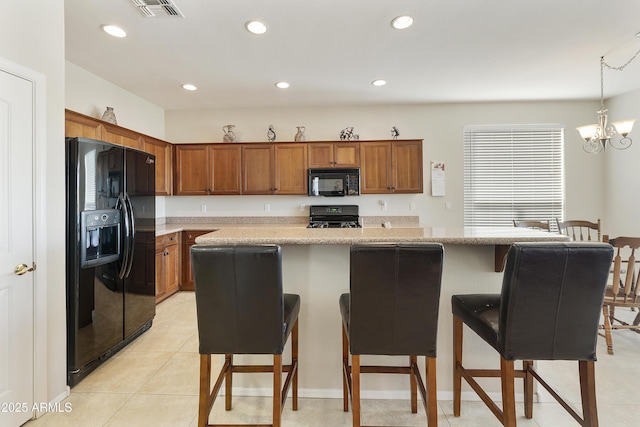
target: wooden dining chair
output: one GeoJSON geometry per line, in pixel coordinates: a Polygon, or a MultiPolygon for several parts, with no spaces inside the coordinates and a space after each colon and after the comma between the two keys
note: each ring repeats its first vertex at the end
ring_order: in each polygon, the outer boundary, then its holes
{"type": "Polygon", "coordinates": [[[605,336],[608,354],[614,354],[613,348],[612,329],[630,329],[640,333],[640,315],[630,324],[616,317],[615,312],[616,307],[624,307],[634,309],[640,309],[640,297],[637,287],[640,276],[640,269],[636,269],[635,265],[637,261],[635,251],[640,248],[640,237],[617,237],[607,241],[615,248],[615,256],[613,260],[612,279],[607,287],[603,303],[603,324],[599,327],[605,331],[599,335],[605,336]]]}
{"type": "Polygon", "coordinates": [[[583,220],[572,220],[560,221],[556,218],[555,220],[558,232],[569,237],[574,241],[601,241],[601,223],[600,219],[594,222],[583,220]]]}
{"type": "Polygon", "coordinates": [[[537,229],[550,232],[550,225],[549,221],[522,220],[517,220],[513,220],[514,227],[524,228],[528,228],[537,229]]]}

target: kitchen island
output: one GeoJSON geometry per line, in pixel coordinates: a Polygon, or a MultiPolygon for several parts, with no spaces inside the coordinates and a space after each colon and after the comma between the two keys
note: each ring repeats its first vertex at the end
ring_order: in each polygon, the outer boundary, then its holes
{"type": "MultiPolygon", "coordinates": [[[[286,292],[299,294],[301,298],[300,325],[300,397],[342,397],[341,368],[341,318],[337,300],[341,294],[349,291],[349,248],[354,243],[409,242],[438,242],[444,244],[445,252],[439,317],[437,370],[438,400],[452,400],[452,319],[450,301],[452,295],[468,293],[500,293],[502,278],[502,262],[507,248],[514,242],[535,241],[539,242],[566,241],[567,237],[558,234],[513,227],[493,228],[379,227],[367,227],[355,229],[308,229],[303,226],[243,226],[221,227],[196,239],[196,244],[278,244],[282,246],[284,288],[286,292]]],[[[403,377],[384,375],[366,375],[362,381],[362,398],[409,398],[408,381],[403,377]]],[[[464,351],[467,360],[474,360],[474,367],[496,367],[500,363],[496,353],[474,334],[466,334],[464,351]]],[[[249,378],[239,376],[234,382],[239,394],[256,395],[271,395],[270,381],[267,377],[249,378]]],[[[377,359],[385,356],[363,356],[362,364],[375,364],[377,359]]],[[[267,363],[269,358],[261,360],[261,356],[243,356],[252,362],[267,363]]],[[[477,400],[476,394],[466,388],[462,398],[477,400]]],[[[489,389],[492,393],[499,393],[499,382],[495,381],[489,389]]],[[[396,357],[398,364],[406,363],[405,359],[396,357]]]]}

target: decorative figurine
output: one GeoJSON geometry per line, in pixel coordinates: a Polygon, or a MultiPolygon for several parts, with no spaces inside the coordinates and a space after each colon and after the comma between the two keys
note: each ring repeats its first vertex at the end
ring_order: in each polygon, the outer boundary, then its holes
{"type": "Polygon", "coordinates": [[[298,126],[297,128],[297,132],[294,137],[294,141],[298,142],[303,141],[305,141],[306,137],[305,137],[304,133],[306,129],[305,126],[298,126]]]}
{"type": "Polygon", "coordinates": [[[359,140],[359,134],[355,134],[353,133],[354,127],[347,127],[340,132],[340,140],[343,141],[348,140],[350,141],[355,140],[359,140]]]}
{"type": "Polygon", "coordinates": [[[225,142],[236,142],[236,137],[233,131],[235,127],[235,125],[227,125],[222,127],[222,128],[225,133],[223,140],[225,142]]]}
{"type": "Polygon", "coordinates": [[[268,131],[267,134],[267,138],[269,142],[274,142],[276,138],[276,134],[274,130],[273,125],[269,125],[268,131]]]}
{"type": "Polygon", "coordinates": [[[117,120],[115,114],[113,110],[113,107],[106,107],[106,109],[102,116],[101,120],[112,124],[117,125],[117,120]]]}
{"type": "Polygon", "coordinates": [[[397,127],[395,126],[393,126],[391,130],[391,133],[392,137],[394,140],[398,138],[399,134],[399,131],[397,127]]]}

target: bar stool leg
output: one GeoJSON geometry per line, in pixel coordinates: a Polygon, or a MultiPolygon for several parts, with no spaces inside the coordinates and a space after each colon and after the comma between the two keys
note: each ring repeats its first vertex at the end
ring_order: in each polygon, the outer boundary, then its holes
{"type": "Polygon", "coordinates": [[[533,418],[533,376],[530,370],[533,366],[533,361],[523,361],[524,381],[524,397],[525,417],[529,419],[533,418]]]}
{"type": "Polygon", "coordinates": [[[297,318],[292,331],[291,337],[292,341],[292,366],[296,366],[296,369],[293,375],[292,380],[292,392],[293,393],[292,400],[292,409],[297,412],[298,408],[298,371],[299,373],[298,364],[298,320],[297,318]]]}
{"type": "Polygon", "coordinates": [[[505,359],[501,357],[501,375],[503,414],[503,423],[504,427],[516,427],[515,400],[515,388],[514,381],[515,383],[514,361],[505,359]]]}
{"type": "Polygon", "coordinates": [[[361,426],[360,415],[361,410],[360,405],[360,355],[352,355],[352,370],[351,368],[352,376],[352,410],[353,426],[357,427],[361,426]]]}
{"type": "Polygon", "coordinates": [[[581,395],[583,414],[583,427],[598,427],[598,422],[596,398],[595,383],[595,365],[593,361],[579,361],[579,370],[581,395]]]}
{"type": "Polygon", "coordinates": [[[226,373],[225,380],[225,409],[229,412],[232,408],[232,388],[233,366],[233,354],[225,354],[225,362],[228,363],[229,369],[226,373]]]}
{"type": "Polygon", "coordinates": [[[200,354],[200,372],[199,395],[198,423],[198,427],[206,427],[208,423],[210,393],[211,371],[211,355],[200,354]]]}
{"type": "Polygon", "coordinates": [[[349,375],[349,362],[348,343],[348,339],[345,328],[344,324],[342,324],[342,349],[343,371],[342,379],[343,385],[343,411],[348,413],[349,407],[349,392],[347,380],[347,376],[349,375]]]}
{"type": "MultiPolygon", "coordinates": [[[[417,413],[417,381],[415,373],[411,370],[409,375],[410,381],[410,387],[411,413],[417,413]]],[[[409,356],[409,367],[417,367],[417,356],[409,356]]]]}
{"type": "Polygon", "coordinates": [[[453,316],[453,385],[453,412],[455,417],[460,417],[461,398],[462,376],[457,366],[462,366],[462,356],[463,334],[463,323],[457,316],[453,316]]]}
{"type": "Polygon", "coordinates": [[[436,358],[427,357],[425,362],[426,366],[427,397],[427,409],[426,407],[427,415],[428,427],[437,427],[437,413],[438,409],[437,402],[436,368],[436,358]]]}
{"type": "Polygon", "coordinates": [[[273,375],[273,427],[281,427],[282,398],[282,354],[274,354],[273,375]]]}

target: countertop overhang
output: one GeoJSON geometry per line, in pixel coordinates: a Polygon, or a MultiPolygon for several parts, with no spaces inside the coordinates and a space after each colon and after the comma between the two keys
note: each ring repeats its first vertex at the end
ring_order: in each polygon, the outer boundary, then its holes
{"type": "Polygon", "coordinates": [[[368,227],[353,229],[332,228],[326,229],[310,229],[303,226],[245,226],[234,227],[215,227],[216,231],[201,236],[195,239],[197,244],[255,244],[312,245],[348,245],[356,243],[397,242],[437,242],[445,244],[480,245],[509,245],[515,242],[535,241],[540,242],[567,241],[569,237],[559,234],[521,228],[509,227],[448,227],[444,228],[434,227],[394,227],[390,228],[374,227],[368,227]]]}
{"type": "Polygon", "coordinates": [[[424,227],[417,225],[401,225],[389,228],[371,225],[366,225],[362,228],[352,229],[340,228],[314,229],[306,228],[305,224],[234,224],[210,222],[212,223],[175,223],[158,225],[155,235],[162,235],[174,232],[197,230],[213,230],[196,238],[196,244],[248,245],[256,244],[303,245],[348,245],[360,243],[438,242],[447,245],[476,245],[495,246],[495,272],[503,271],[506,254],[511,244],[519,242],[555,242],[570,241],[565,235],[532,229],[512,227],[424,227]]]}

